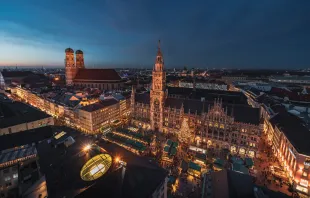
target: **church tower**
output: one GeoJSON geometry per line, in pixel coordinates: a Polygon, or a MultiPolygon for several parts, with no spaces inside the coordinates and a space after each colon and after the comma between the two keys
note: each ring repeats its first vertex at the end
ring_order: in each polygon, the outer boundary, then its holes
{"type": "Polygon", "coordinates": [[[83,52],[82,50],[76,50],[75,55],[76,53],[76,68],[79,69],[85,69],[84,61],[83,52]]]}
{"type": "Polygon", "coordinates": [[[162,53],[160,47],[160,40],[158,43],[158,49],[154,67],[153,66],[152,77],[152,88],[150,92],[150,98],[151,116],[150,114],[151,122],[151,126],[152,130],[157,130],[162,132],[163,130],[163,120],[164,104],[166,96],[165,97],[166,91],[166,74],[164,70],[164,62],[162,53]]]}
{"type": "Polygon", "coordinates": [[[65,51],[66,56],[65,59],[65,66],[66,74],[65,72],[66,78],[66,85],[73,85],[73,80],[76,74],[76,70],[74,56],[74,50],[70,48],[67,48],[65,51]]]}

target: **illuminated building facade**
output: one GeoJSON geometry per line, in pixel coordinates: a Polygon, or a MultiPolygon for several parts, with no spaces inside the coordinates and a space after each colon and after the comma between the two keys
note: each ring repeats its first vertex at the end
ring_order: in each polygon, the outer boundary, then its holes
{"type": "Polygon", "coordinates": [[[119,106],[120,104],[117,100],[113,99],[108,99],[110,100],[105,100],[100,102],[85,106],[80,109],[79,110],[78,114],[79,120],[79,125],[81,130],[86,132],[89,133],[96,133],[100,132],[100,129],[108,126],[114,121],[120,118],[120,108],[119,106]]]}
{"type": "Polygon", "coordinates": [[[78,87],[83,88],[97,88],[103,90],[112,90],[119,89],[123,87],[123,82],[121,78],[118,74],[114,69],[89,69],[85,68],[84,61],[84,55],[83,51],[79,50],[75,52],[76,59],[74,59],[74,50],[68,47],[65,51],[65,57],[66,79],[66,84],[69,85],[78,87]]]}
{"type": "Polygon", "coordinates": [[[174,133],[178,135],[185,119],[192,135],[191,143],[203,147],[223,148],[228,149],[232,152],[240,155],[254,157],[258,149],[262,127],[258,108],[251,108],[247,103],[246,97],[241,93],[216,90],[197,89],[170,87],[166,88],[166,74],[164,70],[164,66],[163,55],[159,46],[153,71],[153,78],[152,87],[150,94],[146,93],[140,94],[135,92],[135,88],[133,88],[131,96],[131,106],[132,120],[133,124],[167,133],[168,132],[174,133]]]}
{"type": "Polygon", "coordinates": [[[296,116],[291,114],[287,112],[281,112],[267,120],[268,125],[265,130],[268,142],[272,148],[275,157],[279,160],[281,164],[284,168],[288,176],[293,183],[296,190],[305,194],[309,195],[310,189],[310,147],[308,141],[310,137],[309,128],[307,124],[301,119],[296,116]]]}

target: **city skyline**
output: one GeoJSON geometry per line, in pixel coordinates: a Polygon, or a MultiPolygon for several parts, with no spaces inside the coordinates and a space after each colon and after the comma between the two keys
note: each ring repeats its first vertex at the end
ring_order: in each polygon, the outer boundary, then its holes
{"type": "Polygon", "coordinates": [[[291,1],[261,1],[260,4],[246,1],[232,2],[220,2],[198,1],[194,3],[189,3],[185,1],[172,2],[135,0],[128,3],[118,0],[87,3],[82,1],[63,5],[61,1],[39,2],[32,3],[21,1],[8,2],[2,3],[0,10],[0,43],[2,47],[0,53],[0,66],[49,66],[64,67],[64,49],[70,47],[75,50],[82,49],[85,54],[85,62],[87,67],[139,67],[150,68],[155,61],[156,43],[159,38],[162,42],[166,68],[180,67],[239,68],[307,68],[310,64],[308,56],[310,49],[310,40],[308,36],[310,32],[309,21],[310,15],[307,11],[310,5],[310,1],[302,1],[298,3],[291,1]]]}

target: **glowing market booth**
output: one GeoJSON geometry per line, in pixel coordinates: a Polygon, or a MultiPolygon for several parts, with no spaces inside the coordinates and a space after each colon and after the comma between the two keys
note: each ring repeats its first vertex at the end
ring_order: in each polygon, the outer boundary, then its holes
{"type": "Polygon", "coordinates": [[[97,179],[104,175],[109,169],[110,168],[112,163],[112,159],[111,155],[104,153],[106,154],[99,154],[93,157],[86,162],[82,168],[80,173],[81,179],[83,179],[85,181],[92,181],[97,179]]]}

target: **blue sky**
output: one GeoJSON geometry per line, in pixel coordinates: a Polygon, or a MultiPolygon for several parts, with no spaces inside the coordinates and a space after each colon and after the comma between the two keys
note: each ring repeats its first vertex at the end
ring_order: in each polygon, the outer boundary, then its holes
{"type": "Polygon", "coordinates": [[[161,40],[166,67],[187,67],[266,68],[303,68],[310,67],[310,0],[262,0],[258,1],[244,0],[105,0],[15,0],[13,1],[2,1],[0,7],[0,65],[47,66],[63,66],[65,48],[82,49],[85,54],[85,62],[87,67],[151,67],[155,60],[157,40],[161,40]]]}

